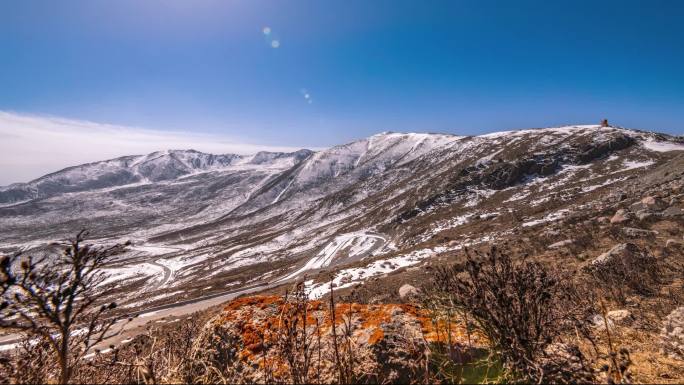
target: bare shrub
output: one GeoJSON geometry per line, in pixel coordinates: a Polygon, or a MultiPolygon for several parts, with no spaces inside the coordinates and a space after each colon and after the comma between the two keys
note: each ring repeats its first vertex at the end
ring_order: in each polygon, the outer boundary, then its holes
{"type": "MultiPolygon", "coordinates": [[[[505,366],[519,379],[526,381],[564,381],[563,377],[557,375],[563,368],[545,358],[550,354],[547,348],[566,328],[583,327],[584,303],[573,296],[574,291],[558,273],[550,271],[540,263],[527,261],[525,257],[518,263],[514,263],[510,256],[493,247],[486,253],[465,251],[465,263],[456,266],[437,268],[435,274],[435,286],[440,292],[445,293],[450,305],[457,311],[464,311],[486,336],[492,347],[499,355],[505,366]]],[[[589,371],[562,374],[576,381],[585,381],[591,376],[589,371]]]]}
{"type": "Polygon", "coordinates": [[[45,341],[37,341],[37,343],[27,340],[23,340],[16,349],[5,353],[2,359],[3,363],[0,373],[0,378],[3,378],[8,382],[27,384],[42,384],[47,382],[50,377],[50,373],[53,368],[51,361],[49,344],[45,341]]]}
{"type": "Polygon", "coordinates": [[[657,285],[660,281],[661,268],[656,258],[641,250],[635,245],[630,242],[616,246],[624,248],[623,252],[617,253],[606,260],[590,264],[583,270],[591,277],[589,285],[594,285],[603,292],[605,297],[609,298],[619,304],[625,306],[628,295],[633,294],[648,296],[655,293],[657,285]]]}
{"type": "Polygon", "coordinates": [[[117,245],[106,248],[83,244],[88,232],[82,230],[72,239],[63,244],[64,252],[60,255],[48,255],[37,258],[20,253],[10,257],[4,257],[0,263],[0,278],[4,289],[0,314],[0,327],[25,333],[27,339],[38,341],[40,345],[46,344],[52,353],[53,361],[58,364],[55,370],[59,383],[69,383],[74,368],[94,346],[117,333],[112,329],[118,319],[110,316],[116,303],[102,303],[106,293],[99,287],[107,277],[101,268],[117,253],[121,252],[126,245],[117,245]]]}
{"type": "MultiPolygon", "coordinates": [[[[353,302],[349,301],[349,309],[346,315],[342,316],[342,328],[341,333],[338,333],[338,328],[336,324],[337,315],[336,312],[335,295],[333,285],[331,280],[330,289],[330,297],[329,301],[330,311],[330,315],[332,322],[332,337],[334,357],[334,364],[338,377],[339,384],[349,384],[356,383],[360,380],[357,375],[355,370],[356,358],[354,354],[354,349],[352,336],[353,332],[353,326],[352,322],[354,313],[353,308],[353,302]]],[[[355,296],[353,292],[351,296],[355,296]]]]}
{"type": "MultiPolygon", "coordinates": [[[[295,284],[294,290],[285,294],[285,305],[282,309],[276,334],[276,348],[281,356],[287,363],[289,369],[290,379],[293,383],[307,383],[312,381],[315,377],[320,378],[320,369],[317,376],[312,378],[312,369],[314,354],[317,350],[320,357],[320,326],[318,318],[310,317],[310,305],[303,283],[295,284]]],[[[318,369],[320,367],[320,359],[318,369]]]]}

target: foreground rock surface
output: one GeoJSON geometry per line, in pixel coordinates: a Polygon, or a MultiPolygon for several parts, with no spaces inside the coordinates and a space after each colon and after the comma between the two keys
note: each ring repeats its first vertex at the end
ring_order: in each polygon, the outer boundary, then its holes
{"type": "Polygon", "coordinates": [[[665,318],[661,332],[661,345],[663,353],[675,358],[684,360],[684,305],[674,310],[665,318]]]}
{"type": "MultiPolygon", "coordinates": [[[[405,383],[424,374],[426,357],[432,344],[445,342],[447,337],[445,325],[436,326],[423,310],[404,304],[369,305],[341,303],[335,305],[334,318],[329,304],[318,301],[300,301],[290,302],[276,296],[255,296],[235,300],[226,306],[223,312],[210,321],[196,343],[204,352],[204,360],[218,365],[229,366],[240,380],[246,382],[290,382],[297,381],[326,383],[337,382],[340,375],[338,361],[347,367],[347,373],[362,382],[394,382],[405,383]]],[[[451,340],[466,355],[485,345],[483,339],[477,335],[468,336],[463,328],[456,324],[451,324],[451,340]]]]}

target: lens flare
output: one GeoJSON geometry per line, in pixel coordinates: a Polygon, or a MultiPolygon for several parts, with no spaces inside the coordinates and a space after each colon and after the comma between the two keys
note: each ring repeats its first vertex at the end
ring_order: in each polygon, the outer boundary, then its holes
{"type": "Polygon", "coordinates": [[[280,45],[280,41],[278,40],[272,40],[271,43],[271,47],[274,48],[278,48],[280,45]]]}
{"type": "Polygon", "coordinates": [[[308,104],[312,104],[313,100],[312,96],[307,89],[303,88],[299,90],[304,99],[308,104]]]}
{"type": "Polygon", "coordinates": [[[263,31],[262,29],[264,35],[270,35],[271,33],[271,28],[267,26],[263,28],[263,31]]]}

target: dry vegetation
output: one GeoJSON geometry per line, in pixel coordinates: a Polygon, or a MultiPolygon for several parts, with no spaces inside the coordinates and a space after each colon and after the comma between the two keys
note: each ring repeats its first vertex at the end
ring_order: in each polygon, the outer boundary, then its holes
{"type": "MultiPolygon", "coordinates": [[[[320,301],[310,301],[301,283],[281,295],[247,297],[234,300],[223,308],[196,314],[174,323],[153,326],[127,343],[107,348],[106,336],[113,332],[116,318],[107,315],[115,305],[103,304],[95,287],[101,278],[98,266],[118,249],[101,249],[82,245],[82,234],[66,246],[63,269],[43,269],[44,265],[19,254],[2,260],[2,327],[27,332],[25,341],[14,351],[5,352],[0,361],[1,378],[6,382],[23,383],[67,382],[76,383],[427,383],[526,382],[583,383],[680,382],[684,376],[680,358],[663,354],[659,346],[662,319],[683,304],[681,248],[662,246],[653,236],[627,237],[621,226],[599,224],[594,217],[570,217],[560,230],[549,229],[540,234],[515,233],[517,242],[459,252],[434,258],[427,267],[411,268],[352,289],[330,294],[320,301]],[[399,300],[396,287],[410,279],[419,289],[419,295],[399,300]],[[550,251],[548,245],[571,237],[574,242],[550,251]],[[613,252],[597,264],[596,256],[607,249],[613,252]],[[72,333],[88,325],[86,334],[72,333]]],[[[667,234],[681,235],[681,218],[640,224],[667,234]]]]}

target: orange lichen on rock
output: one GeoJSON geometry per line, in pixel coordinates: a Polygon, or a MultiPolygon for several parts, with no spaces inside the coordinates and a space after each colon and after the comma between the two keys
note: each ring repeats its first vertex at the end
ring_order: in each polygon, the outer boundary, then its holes
{"type": "MultiPolygon", "coordinates": [[[[231,355],[249,381],[287,381],[291,364],[312,349],[316,350],[318,375],[335,376],[335,361],[340,354],[335,354],[335,349],[345,349],[343,356],[358,360],[358,370],[364,373],[372,373],[382,369],[388,359],[398,365],[414,365],[425,357],[432,343],[448,343],[464,346],[481,347],[484,340],[478,336],[469,335],[461,323],[437,317],[424,309],[409,304],[385,304],[369,305],[354,303],[340,303],[335,305],[334,318],[330,306],[320,301],[307,301],[301,298],[285,298],[277,296],[252,296],[236,299],[226,305],[223,312],[212,320],[208,325],[207,335],[221,335],[231,342],[231,355]],[[406,361],[405,356],[416,355],[415,360],[406,361]]],[[[394,374],[406,372],[410,369],[392,370],[394,374]]]]}

